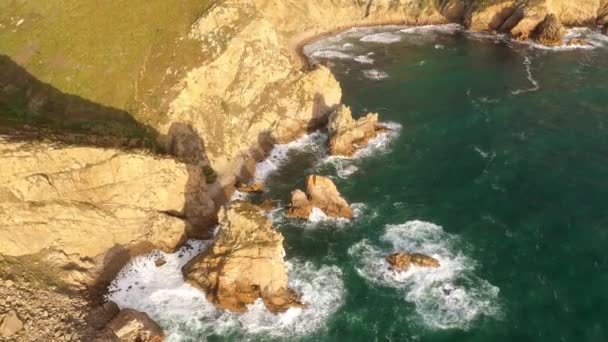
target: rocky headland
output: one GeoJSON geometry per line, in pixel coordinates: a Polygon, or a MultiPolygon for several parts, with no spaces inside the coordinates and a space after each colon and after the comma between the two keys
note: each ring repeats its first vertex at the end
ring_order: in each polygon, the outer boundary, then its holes
{"type": "MultiPolygon", "coordinates": [[[[548,45],[562,44],[563,27],[603,25],[608,31],[608,0],[409,0],[347,1],[245,0],[203,1],[186,0],[177,7],[162,1],[133,1],[128,11],[113,3],[92,3],[68,9],[35,0],[17,7],[9,3],[0,5],[0,162],[0,279],[19,285],[5,288],[7,298],[29,298],[2,302],[0,316],[10,324],[5,337],[11,340],[86,340],[92,326],[83,318],[98,305],[108,281],[134,256],[153,250],[175,251],[187,238],[209,238],[212,227],[220,221],[223,228],[209,252],[196,258],[185,270],[185,277],[203,289],[217,306],[236,311],[260,297],[273,312],[298,304],[296,295],[288,289],[281,236],[254,214],[257,210],[242,204],[221,212],[238,179],[250,179],[255,161],[264,158],[273,144],[289,141],[329,122],[342,122],[341,89],[328,67],[309,66],[301,51],[306,42],[353,27],[388,24],[414,25],[460,23],[471,30],[506,33],[518,40],[533,39],[548,45]],[[31,328],[35,318],[68,305],[77,318],[56,323],[48,334],[31,328]],[[272,272],[247,278],[231,276],[249,262],[244,252],[267,255],[259,261],[272,272]],[[231,262],[222,266],[228,281],[215,282],[207,276],[228,255],[231,262]],[[59,304],[48,309],[38,302],[23,303],[44,295],[59,304]],[[232,220],[242,221],[249,237],[230,230],[232,220]],[[112,18],[110,27],[99,19],[112,18]]],[[[307,193],[295,192],[292,205],[302,218],[317,205],[329,216],[352,217],[352,210],[323,177],[313,176],[307,180],[307,193]],[[308,187],[320,183],[327,185],[317,191],[308,187]]],[[[371,116],[347,123],[363,129],[343,131],[333,123],[332,146],[336,154],[353,155],[355,146],[376,134],[377,117],[371,116]]]]}

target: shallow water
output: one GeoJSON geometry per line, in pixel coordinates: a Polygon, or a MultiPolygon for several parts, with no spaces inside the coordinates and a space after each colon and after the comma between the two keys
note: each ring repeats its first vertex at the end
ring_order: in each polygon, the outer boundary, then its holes
{"type": "Polygon", "coordinates": [[[379,139],[352,159],[326,157],[323,146],[327,137],[321,132],[275,150],[272,160],[259,166],[256,176],[270,184],[266,196],[286,203],[295,185],[303,188],[305,175],[313,172],[331,176],[349,202],[355,203],[356,218],[351,222],[328,220],[318,213],[311,222],[296,222],[285,218],[281,209],[271,214],[276,227],[284,234],[293,285],[312,306],[273,317],[257,302],[246,317],[222,313],[206,303],[205,297],[182,282],[178,270],[190,252],[169,255],[166,275],[154,271],[153,257],[137,259],[115,283],[113,298],[122,304],[148,311],[170,333],[170,341],[189,340],[416,341],[608,341],[608,235],[608,179],[608,132],[605,122],[608,118],[608,39],[579,29],[569,34],[589,34],[591,45],[577,49],[547,50],[528,45],[509,43],[501,38],[464,32],[452,26],[437,28],[406,28],[358,29],[317,43],[305,50],[315,58],[329,61],[343,88],[344,100],[359,116],[373,110],[396,131],[379,139]],[[396,249],[422,252],[437,257],[443,266],[438,270],[414,269],[400,275],[389,271],[383,257],[396,249]]]}

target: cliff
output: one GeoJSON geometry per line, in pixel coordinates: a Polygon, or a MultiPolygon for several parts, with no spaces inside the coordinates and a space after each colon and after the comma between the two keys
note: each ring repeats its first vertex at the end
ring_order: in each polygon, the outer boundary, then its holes
{"type": "Polygon", "coordinates": [[[326,122],[328,114],[341,103],[341,88],[331,72],[323,66],[308,67],[300,54],[301,45],[320,36],[356,26],[386,24],[436,24],[452,22],[462,23],[473,30],[509,32],[516,39],[527,39],[550,14],[566,26],[608,23],[608,2],[604,0],[328,0],[307,1],[291,0],[120,0],[100,2],[30,0],[0,2],[0,148],[0,257],[0,274],[35,268],[53,280],[70,285],[93,285],[106,283],[129,257],[153,248],[175,249],[185,236],[200,237],[217,221],[217,208],[228,199],[234,181],[252,175],[251,161],[262,158],[273,143],[288,141],[326,122]]]}

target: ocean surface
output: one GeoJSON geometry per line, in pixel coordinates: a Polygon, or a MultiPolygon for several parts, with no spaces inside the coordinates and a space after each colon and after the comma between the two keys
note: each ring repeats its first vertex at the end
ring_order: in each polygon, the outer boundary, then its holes
{"type": "Polygon", "coordinates": [[[245,316],[222,312],[207,302],[203,294],[184,283],[179,269],[190,258],[209,245],[209,241],[192,241],[178,253],[166,255],[167,265],[156,269],[153,255],[136,258],[114,281],[109,298],[124,306],[146,311],[163,326],[172,341],[608,341],[608,64],[608,38],[588,29],[569,30],[569,37],[585,36],[590,44],[574,48],[548,49],[529,44],[511,43],[502,37],[466,32],[456,25],[418,28],[394,27],[355,29],[310,45],[304,50],[314,61],[328,63],[343,87],[343,100],[358,117],[376,111],[389,129],[351,159],[326,156],[327,135],[321,130],[290,144],[277,146],[269,159],[259,164],[256,177],[267,182],[265,197],[287,204],[293,187],[303,188],[306,175],[313,173],[330,176],[355,209],[356,218],[351,221],[329,219],[316,210],[306,223],[285,218],[282,208],[270,214],[275,226],[284,236],[291,284],[310,306],[273,316],[258,301],[245,316]],[[393,250],[425,253],[440,259],[440,269],[414,268],[405,273],[390,272],[383,258],[393,250]]]}

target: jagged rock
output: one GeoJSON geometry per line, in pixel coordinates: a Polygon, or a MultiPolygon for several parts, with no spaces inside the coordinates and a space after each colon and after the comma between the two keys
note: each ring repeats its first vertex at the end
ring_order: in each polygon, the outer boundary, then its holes
{"type": "Polygon", "coordinates": [[[308,219],[312,211],[313,207],[319,208],[328,216],[333,217],[351,219],[353,216],[353,210],[346,201],[342,198],[335,185],[330,179],[322,176],[314,175],[309,175],[306,180],[306,194],[298,189],[292,191],[292,197],[290,207],[289,205],[287,216],[294,218],[304,219],[308,219]]]}
{"type": "Polygon", "coordinates": [[[352,119],[352,114],[350,108],[342,104],[339,108],[330,114],[328,128],[330,136],[329,149],[331,155],[352,156],[358,147],[365,144],[371,139],[375,137],[380,129],[378,125],[378,113],[370,113],[363,117],[356,120],[352,119]]]}
{"type": "Polygon", "coordinates": [[[0,337],[10,337],[14,335],[20,331],[23,327],[23,322],[19,318],[14,310],[10,310],[9,312],[5,314],[1,320],[0,327],[0,337]]]}
{"type": "Polygon", "coordinates": [[[264,184],[259,181],[255,181],[251,183],[241,183],[237,184],[237,190],[242,192],[249,193],[262,193],[264,190],[264,184]]]}
{"type": "Polygon", "coordinates": [[[288,211],[287,215],[288,217],[304,219],[308,219],[313,210],[313,206],[304,192],[299,189],[297,189],[291,192],[291,201],[288,211]]]}
{"type": "Polygon", "coordinates": [[[259,204],[258,204],[260,208],[264,211],[268,213],[275,209],[276,208],[276,204],[271,200],[270,199],[266,199],[259,204]]]}
{"type": "Polygon", "coordinates": [[[552,14],[548,14],[545,18],[537,27],[534,34],[536,40],[541,44],[548,46],[557,46],[563,44],[563,38],[565,34],[565,30],[562,24],[558,19],[556,15],[552,14]]]}
{"type": "Polygon", "coordinates": [[[406,271],[413,265],[421,267],[436,268],[440,267],[440,264],[438,260],[429,256],[423,254],[417,253],[408,253],[401,252],[397,253],[394,253],[386,257],[386,260],[389,264],[391,269],[401,271],[406,271]]]}
{"type": "Polygon", "coordinates": [[[108,323],[107,328],[112,331],[121,342],[162,342],[164,339],[164,334],[159,325],[155,322],[145,313],[130,309],[123,309],[113,320],[108,323]]]}
{"type": "Polygon", "coordinates": [[[219,308],[237,312],[244,312],[247,306],[260,298],[271,312],[282,312],[293,306],[301,306],[298,297],[288,286],[288,275],[284,259],[283,236],[273,228],[269,220],[258,206],[245,202],[232,203],[230,208],[219,209],[220,229],[212,246],[196,257],[183,267],[183,273],[187,282],[205,291],[207,298],[219,308]]]}

